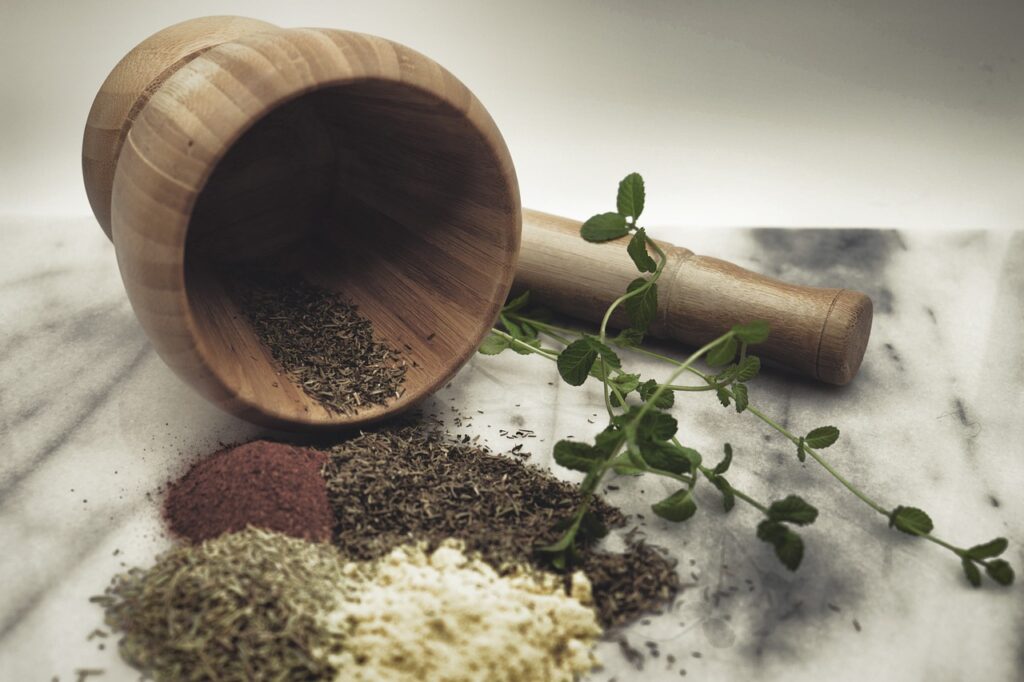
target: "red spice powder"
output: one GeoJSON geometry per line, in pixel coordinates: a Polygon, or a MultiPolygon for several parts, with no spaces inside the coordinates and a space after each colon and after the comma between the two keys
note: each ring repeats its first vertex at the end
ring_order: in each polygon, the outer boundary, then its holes
{"type": "Polygon", "coordinates": [[[330,541],[334,517],[328,502],[325,483],[319,472],[327,456],[319,451],[266,441],[254,441],[217,452],[194,465],[188,473],[169,487],[164,509],[165,517],[172,532],[193,542],[200,542],[226,533],[240,531],[249,525],[314,541],[330,541]]]}

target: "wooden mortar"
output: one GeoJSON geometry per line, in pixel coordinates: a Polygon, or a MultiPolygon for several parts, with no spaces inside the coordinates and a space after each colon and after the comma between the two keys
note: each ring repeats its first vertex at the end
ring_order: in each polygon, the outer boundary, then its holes
{"type": "MultiPolygon", "coordinates": [[[[517,180],[510,154],[492,118],[465,85],[432,60],[402,45],[374,36],[329,29],[283,29],[261,21],[237,17],[205,17],[170,26],[142,42],[118,63],[101,87],[90,111],[83,142],[83,171],[87,193],[98,222],[113,241],[122,278],[135,313],[159,354],[175,372],[221,408],[252,422],[287,429],[334,429],[370,423],[412,406],[444,384],[469,359],[492,324],[513,283],[523,221],[517,180]],[[242,266],[298,272],[356,304],[382,338],[405,352],[410,365],[401,398],[348,415],[328,412],[285,377],[231,302],[231,272],[242,266]]],[[[762,318],[772,323],[773,337],[760,352],[827,382],[846,383],[857,372],[870,329],[871,300],[854,292],[793,287],[671,246],[672,264],[660,286],[662,303],[653,332],[692,343],[705,341],[736,322],[762,318]]],[[[578,223],[527,211],[518,281],[551,305],[584,315],[598,315],[633,276],[623,245],[586,245],[578,236],[578,223]]]]}

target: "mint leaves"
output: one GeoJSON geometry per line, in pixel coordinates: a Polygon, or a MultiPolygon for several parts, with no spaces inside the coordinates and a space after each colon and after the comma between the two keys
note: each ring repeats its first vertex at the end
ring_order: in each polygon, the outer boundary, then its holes
{"type": "Polygon", "coordinates": [[[616,239],[625,236],[629,233],[625,218],[616,213],[604,213],[593,216],[584,223],[581,230],[582,237],[588,242],[602,242],[616,239]]]}
{"type": "Polygon", "coordinates": [[[571,386],[581,386],[589,379],[600,381],[609,423],[590,443],[562,440],[553,447],[555,464],[585,474],[580,486],[581,502],[573,515],[558,524],[559,540],[537,550],[550,556],[552,566],[564,570],[574,563],[577,540],[605,533],[588,509],[594,494],[605,475],[658,475],[680,485],[675,492],[651,506],[658,517],[677,524],[697,514],[699,497],[709,494],[720,497],[723,512],[730,512],[740,501],[763,515],[756,526],[756,537],[771,545],[778,560],[791,571],[802,563],[806,548],[798,530],[816,522],[820,512],[799,496],[791,494],[765,505],[731,484],[725,475],[733,470],[734,454],[731,445],[724,444],[724,458],[712,467],[706,466],[699,451],[680,442],[679,421],[668,411],[676,408],[680,392],[710,392],[724,407],[752,415],[796,446],[798,460],[805,463],[808,455],[836,481],[902,534],[933,542],[957,555],[968,584],[981,587],[985,576],[998,585],[1012,585],[1016,575],[1003,556],[1009,545],[1003,537],[965,549],[935,537],[933,520],[920,508],[901,505],[890,509],[865,493],[829,464],[820,452],[836,444],[841,432],[834,426],[820,426],[798,436],[753,405],[748,384],[760,374],[761,360],[749,350],[770,337],[769,322],[762,320],[740,321],[680,361],[641,347],[647,331],[658,315],[658,282],[668,258],[663,250],[638,223],[647,197],[642,176],[633,172],[619,182],[614,211],[595,215],[581,226],[581,238],[591,242],[606,242],[628,237],[624,247],[638,274],[609,306],[597,333],[585,333],[553,324],[549,313],[532,305],[528,291],[511,299],[499,314],[498,325],[479,347],[483,355],[495,355],[510,350],[523,355],[538,355],[555,362],[560,378],[571,386]],[[650,378],[623,368],[623,362],[638,352],[666,362],[674,368],[668,377],[650,378]],[[609,321],[620,306],[625,312],[630,326],[613,335],[608,330],[609,321]],[[702,383],[686,384],[680,380],[695,377],[702,383]],[[698,369],[700,361],[713,369],[698,369]],[[622,359],[612,346],[624,352],[622,359]]]}
{"type": "Polygon", "coordinates": [[[645,191],[644,182],[641,176],[635,172],[626,176],[619,184],[616,203],[618,214],[631,219],[634,224],[643,212],[645,200],[645,191]]]}
{"type": "Polygon", "coordinates": [[[929,516],[922,510],[912,507],[897,506],[891,513],[889,517],[889,523],[890,527],[894,527],[902,532],[912,535],[921,536],[928,535],[933,529],[933,523],[929,516]]]}

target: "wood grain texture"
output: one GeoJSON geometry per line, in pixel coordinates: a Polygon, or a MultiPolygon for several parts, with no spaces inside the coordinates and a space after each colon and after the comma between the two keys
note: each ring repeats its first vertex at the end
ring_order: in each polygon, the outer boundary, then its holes
{"type": "MultiPolygon", "coordinates": [[[[681,341],[692,346],[702,345],[727,331],[732,325],[759,319],[767,320],[773,330],[767,342],[758,346],[757,353],[824,382],[840,385],[850,382],[859,370],[869,338],[872,319],[872,300],[858,291],[797,286],[778,281],[714,258],[695,255],[687,249],[659,242],[670,258],[659,282],[659,310],[650,330],[653,336],[681,341]]],[[[515,289],[529,289],[546,305],[558,311],[595,322],[600,320],[609,304],[624,292],[627,284],[639,276],[621,241],[596,244],[584,242],[579,235],[580,222],[526,209],[523,218],[523,244],[516,276],[515,289]]],[[[612,317],[615,326],[627,326],[624,312],[612,317]]]]}
{"type": "Polygon", "coordinates": [[[213,17],[180,24],[149,38],[115,68],[94,102],[83,146],[83,168],[90,200],[101,226],[109,225],[125,287],[138,318],[161,356],[175,371],[216,404],[250,421],[287,429],[335,429],[368,423],[413,405],[445,383],[472,354],[494,320],[511,285],[519,245],[521,216],[517,180],[504,140],[484,108],[461,82],[433,61],[405,47],[377,37],[328,29],[285,29],[234,17],[213,17]],[[285,378],[233,306],[229,271],[240,265],[300,272],[359,306],[385,340],[404,352],[410,366],[402,396],[385,406],[371,406],[352,416],[329,413],[285,378]]]}

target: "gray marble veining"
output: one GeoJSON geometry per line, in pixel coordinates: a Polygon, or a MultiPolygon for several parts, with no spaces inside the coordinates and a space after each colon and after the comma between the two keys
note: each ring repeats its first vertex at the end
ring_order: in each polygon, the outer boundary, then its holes
{"type": "MultiPolygon", "coordinates": [[[[255,435],[258,430],[212,408],[174,377],[150,349],[123,294],[110,246],[89,219],[2,219],[0,226],[0,497],[0,680],[74,679],[74,668],[104,668],[110,681],[138,677],[117,658],[114,638],[86,640],[101,621],[101,611],[87,601],[123,566],[146,565],[168,543],[158,519],[159,486],[219,444],[255,435]]],[[[723,409],[707,394],[679,397],[676,411],[684,440],[715,460],[725,440],[737,449],[731,481],[760,500],[798,492],[821,509],[820,520],[803,534],[808,550],[801,570],[789,574],[753,535],[758,515],[747,507],[723,516],[713,490],[697,496],[703,512],[682,527],[661,522],[647,506],[671,489],[660,481],[618,479],[609,499],[631,513],[649,538],[673,553],[686,588],[670,612],[641,621],[621,633],[638,650],[656,644],[660,656],[647,656],[642,673],[625,661],[612,641],[599,648],[607,667],[592,679],[683,679],[746,680],[920,680],[1020,680],[1024,673],[1024,579],[1009,590],[967,587],[951,554],[887,528],[883,519],[840,488],[814,463],[798,464],[792,446],[748,416],[723,409]]],[[[1007,556],[1021,574],[1024,564],[1024,233],[966,232],[929,233],[864,230],[661,230],[657,236],[799,283],[848,285],[868,292],[877,304],[873,336],[861,374],[849,388],[826,387],[779,371],[768,371],[751,386],[751,400],[795,430],[836,423],[844,436],[828,454],[839,469],[887,505],[912,504],[930,511],[940,535],[962,545],[1006,535],[1011,543],[1007,556]]],[[[598,389],[565,387],[544,359],[508,355],[475,358],[426,408],[440,414],[472,416],[454,430],[480,436],[497,450],[522,442],[539,465],[551,465],[550,446],[568,435],[584,439],[600,428],[598,389]],[[501,434],[531,428],[536,437],[515,440],[501,434]]],[[[627,361],[647,376],[665,372],[656,363],[637,357],[627,361]]]]}

